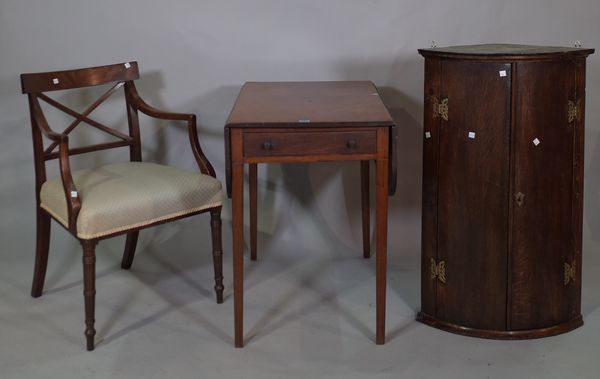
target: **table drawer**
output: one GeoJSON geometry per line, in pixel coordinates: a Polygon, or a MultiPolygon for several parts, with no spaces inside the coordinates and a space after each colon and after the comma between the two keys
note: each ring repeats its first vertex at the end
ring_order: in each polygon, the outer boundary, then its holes
{"type": "Polygon", "coordinates": [[[307,155],[368,154],[375,153],[377,147],[376,130],[371,131],[345,132],[292,132],[286,133],[270,132],[244,133],[243,138],[243,148],[245,157],[279,156],[296,156],[307,155]]]}

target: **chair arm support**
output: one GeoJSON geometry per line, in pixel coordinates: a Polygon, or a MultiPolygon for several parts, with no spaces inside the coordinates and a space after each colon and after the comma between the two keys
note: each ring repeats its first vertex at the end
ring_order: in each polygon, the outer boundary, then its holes
{"type": "Polygon", "coordinates": [[[153,107],[145,102],[139,95],[134,84],[131,80],[125,84],[125,93],[132,107],[151,117],[164,120],[187,121],[189,139],[193,154],[199,168],[202,173],[217,178],[214,169],[202,151],[198,138],[196,119],[196,114],[189,114],[166,112],[153,107]]]}
{"type": "Polygon", "coordinates": [[[76,187],[71,173],[69,156],[68,137],[63,139],[62,139],[59,145],[59,165],[61,176],[68,212],[68,229],[75,235],[77,235],[77,220],[79,212],[81,208],[81,199],[76,187]]]}
{"type": "Polygon", "coordinates": [[[54,132],[49,126],[42,112],[38,99],[36,98],[32,100],[32,114],[33,120],[43,135],[54,142],[58,143],[59,151],[59,168],[68,211],[68,229],[75,235],[77,235],[77,219],[81,206],[81,200],[78,192],[73,180],[70,167],[69,150],[69,139],[67,134],[54,132]]]}

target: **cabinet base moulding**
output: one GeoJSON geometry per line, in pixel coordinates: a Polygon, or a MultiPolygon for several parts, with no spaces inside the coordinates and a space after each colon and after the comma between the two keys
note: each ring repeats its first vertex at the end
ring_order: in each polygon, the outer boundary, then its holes
{"type": "Polygon", "coordinates": [[[471,328],[436,319],[436,318],[422,312],[418,312],[416,320],[425,324],[445,331],[467,336],[490,339],[510,340],[531,339],[547,337],[565,333],[575,329],[583,325],[583,317],[580,315],[566,322],[544,328],[524,330],[490,330],[471,328]]]}

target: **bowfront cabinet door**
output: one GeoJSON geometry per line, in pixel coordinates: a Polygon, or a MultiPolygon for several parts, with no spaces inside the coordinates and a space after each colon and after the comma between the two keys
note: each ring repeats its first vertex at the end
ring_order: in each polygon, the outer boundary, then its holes
{"type": "Polygon", "coordinates": [[[510,145],[511,65],[507,63],[441,60],[441,83],[438,113],[440,120],[438,208],[438,252],[435,267],[431,267],[432,275],[437,273],[437,301],[436,318],[477,329],[506,330],[508,223],[508,202],[510,145]],[[439,278],[441,269],[445,274],[445,283],[439,278]]]}
{"type": "Polygon", "coordinates": [[[421,264],[423,268],[421,278],[421,311],[429,316],[436,316],[437,301],[436,296],[437,278],[431,278],[431,274],[425,270],[431,267],[431,262],[436,262],[438,245],[438,200],[437,196],[438,188],[438,175],[440,123],[439,106],[441,59],[431,59],[425,60],[425,92],[424,107],[423,164],[422,207],[421,264]]]}
{"type": "Polygon", "coordinates": [[[509,321],[511,329],[524,330],[556,325],[579,315],[580,267],[580,254],[577,247],[581,237],[576,235],[573,218],[577,210],[579,201],[574,201],[574,189],[582,183],[576,184],[573,163],[575,147],[583,149],[573,131],[584,126],[580,122],[583,99],[578,94],[576,83],[576,62],[572,60],[516,62],[517,85],[515,89],[515,127],[513,139],[514,153],[514,176],[512,210],[511,251],[510,261],[511,301],[509,305],[509,321]]]}

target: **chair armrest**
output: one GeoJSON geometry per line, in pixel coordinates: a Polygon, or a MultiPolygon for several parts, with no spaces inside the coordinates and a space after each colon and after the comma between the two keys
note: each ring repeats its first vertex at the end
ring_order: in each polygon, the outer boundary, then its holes
{"type": "Polygon", "coordinates": [[[44,116],[37,98],[32,100],[32,117],[35,124],[43,135],[54,142],[58,143],[59,151],[59,168],[68,211],[68,228],[76,237],[77,233],[77,219],[81,206],[81,201],[76,187],[73,180],[70,167],[69,150],[69,139],[67,134],[63,133],[57,133],[50,128],[44,116]]]}
{"type": "Polygon", "coordinates": [[[189,114],[168,112],[160,110],[146,103],[139,95],[132,80],[125,83],[125,91],[129,104],[135,109],[151,117],[164,120],[187,121],[188,127],[188,134],[192,151],[199,168],[202,173],[217,178],[214,169],[202,151],[198,138],[196,119],[195,114],[189,114]]]}
{"type": "Polygon", "coordinates": [[[192,114],[176,113],[163,111],[156,108],[146,103],[139,95],[133,82],[126,82],[125,88],[126,94],[130,103],[134,108],[151,117],[159,119],[170,120],[176,120],[189,121],[196,116],[192,114]]]}

